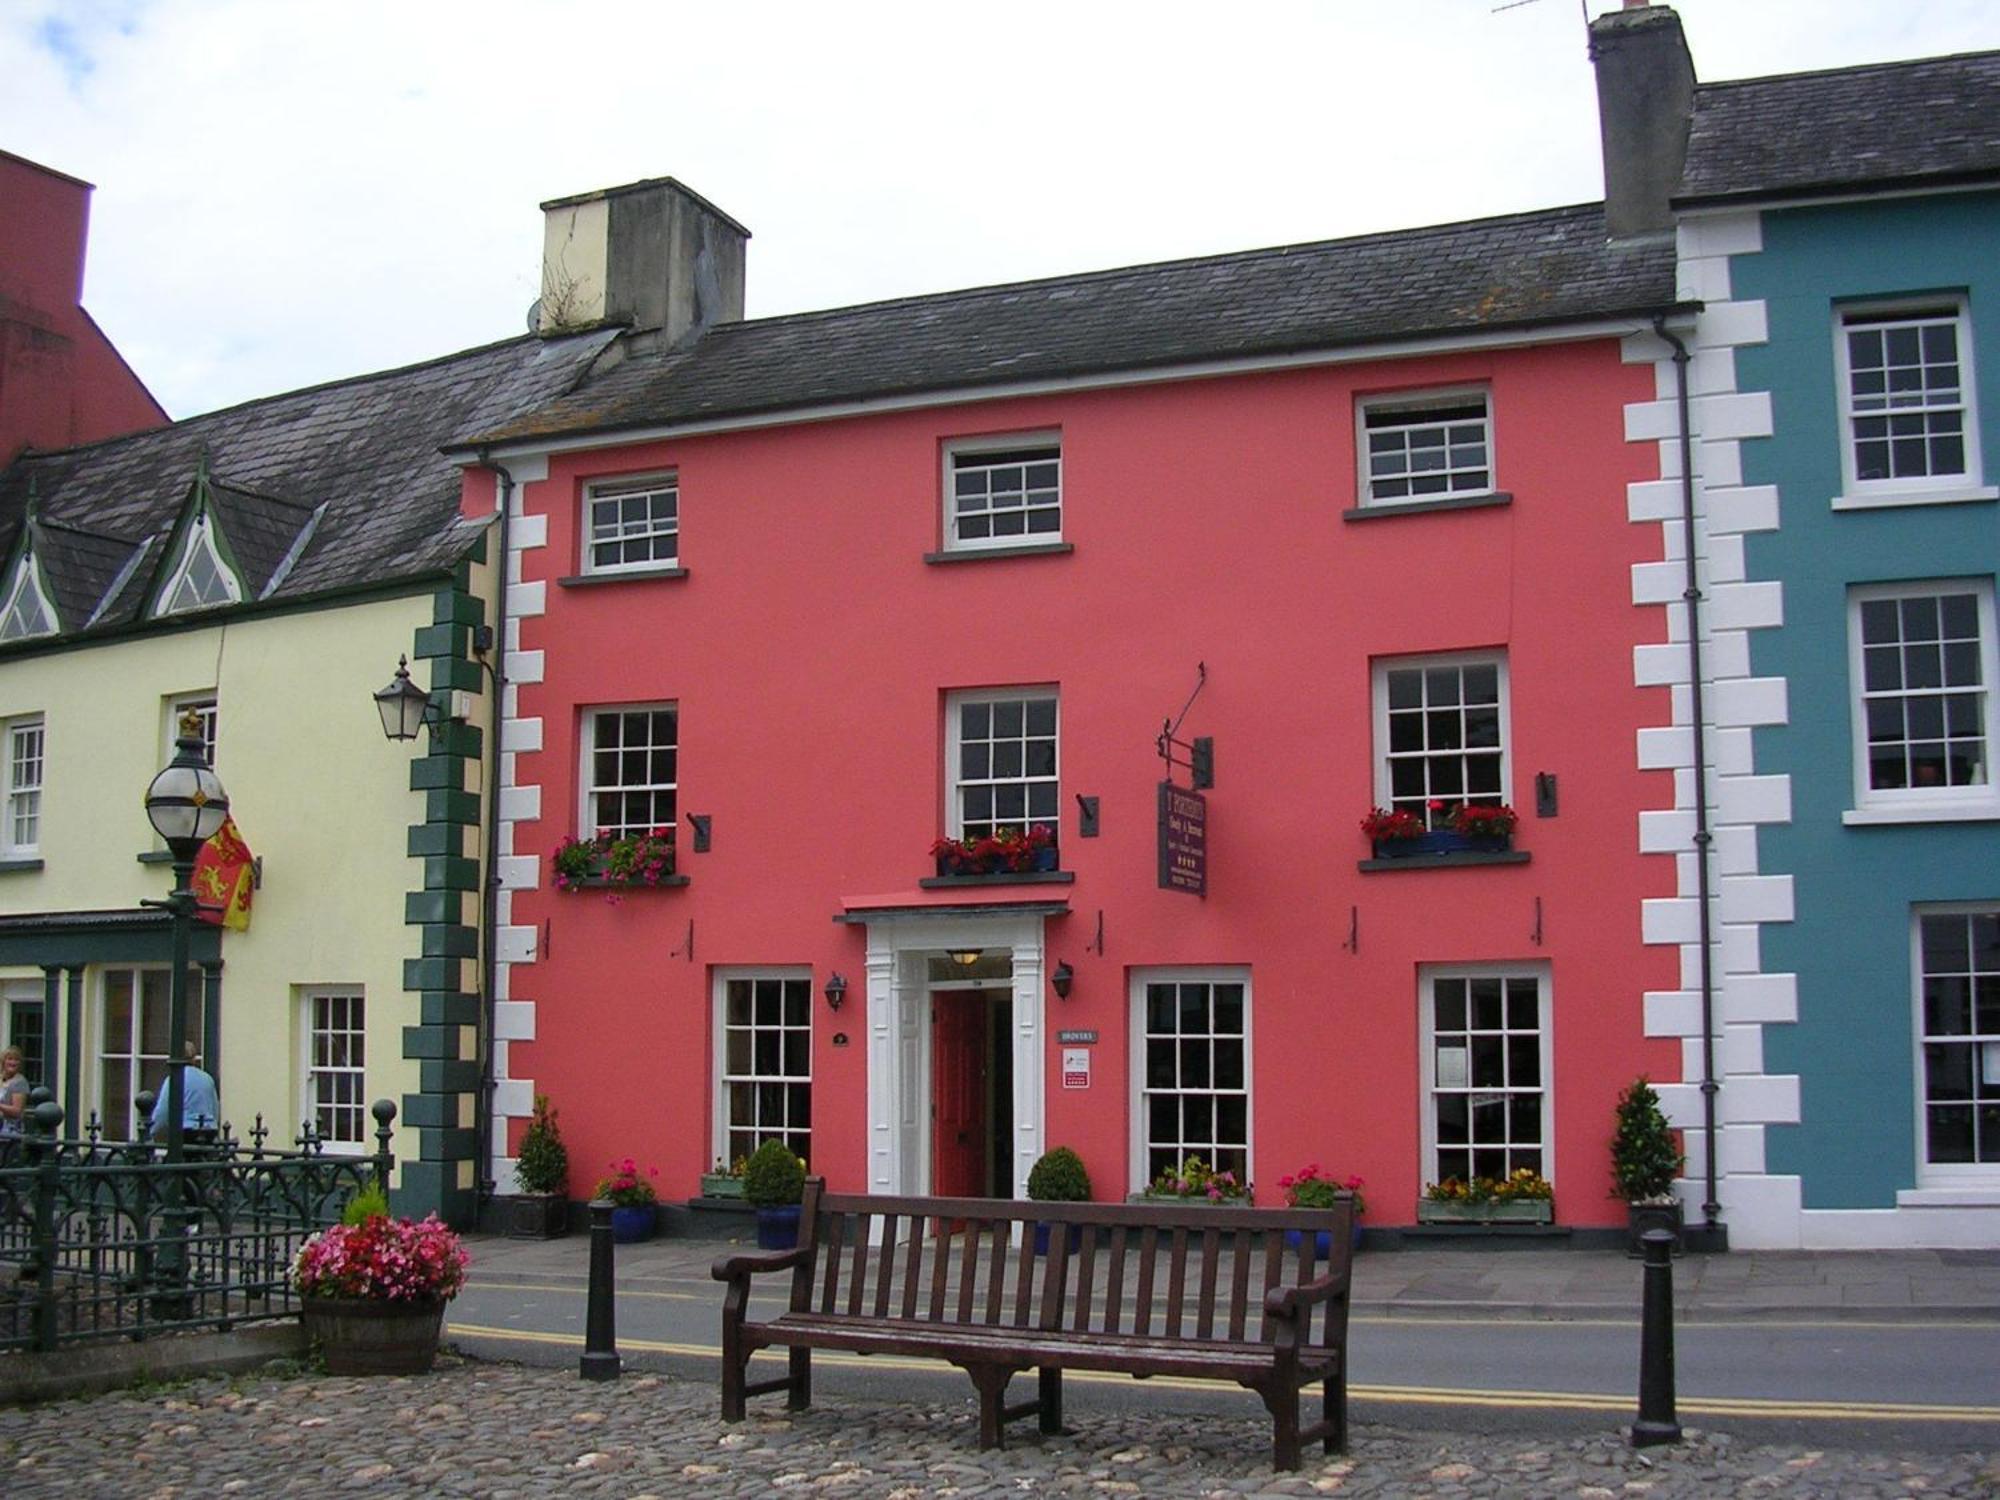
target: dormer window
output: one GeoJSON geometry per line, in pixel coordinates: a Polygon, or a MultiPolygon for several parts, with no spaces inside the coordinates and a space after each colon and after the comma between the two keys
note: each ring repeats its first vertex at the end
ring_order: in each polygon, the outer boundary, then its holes
{"type": "Polygon", "coordinates": [[[158,613],[167,615],[239,602],[242,590],[233,573],[224,563],[218,551],[210,517],[204,513],[197,517],[189,529],[180,564],[162,594],[158,613]]]}
{"type": "Polygon", "coordinates": [[[57,628],[55,614],[42,588],[33,552],[24,553],[17,568],[4,610],[0,610],[0,642],[18,641],[55,633],[57,628]]]}

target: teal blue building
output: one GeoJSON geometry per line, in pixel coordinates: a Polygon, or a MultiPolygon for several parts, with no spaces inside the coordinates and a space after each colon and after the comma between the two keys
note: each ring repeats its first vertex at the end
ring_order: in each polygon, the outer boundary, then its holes
{"type": "MultiPolygon", "coordinates": [[[[2000,566],[2000,52],[1698,87],[1675,207],[1682,294],[1701,303],[1686,361],[1701,574],[1705,776],[1683,779],[1683,805],[1705,797],[1711,833],[1708,1038],[1716,1059],[1716,1163],[1723,1217],[1736,1246],[1991,1246],[2000,1243],[2000,676],[1994,593],[2000,566]]],[[[1677,719],[1692,723],[1693,702],[1677,697],[1677,719]]]]}

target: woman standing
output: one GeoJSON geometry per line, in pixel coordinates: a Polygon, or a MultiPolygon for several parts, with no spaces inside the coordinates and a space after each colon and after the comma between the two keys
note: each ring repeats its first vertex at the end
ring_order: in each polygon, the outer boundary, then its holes
{"type": "Polygon", "coordinates": [[[15,1149],[15,1143],[23,1134],[24,1118],[29,1099],[30,1085],[22,1070],[25,1056],[19,1047],[10,1046],[0,1052],[0,1160],[11,1157],[15,1149]]]}

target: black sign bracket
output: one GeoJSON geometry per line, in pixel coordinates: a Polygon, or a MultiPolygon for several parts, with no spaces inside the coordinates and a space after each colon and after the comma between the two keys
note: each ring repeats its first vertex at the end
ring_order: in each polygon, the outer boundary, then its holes
{"type": "Polygon", "coordinates": [[[1156,740],[1156,751],[1167,766],[1169,783],[1177,766],[1190,772],[1190,788],[1197,790],[1212,789],[1214,782],[1213,737],[1197,737],[1190,740],[1179,739],[1179,731],[1196,699],[1206,685],[1206,661],[1197,664],[1197,682],[1179,715],[1170,721],[1164,721],[1162,731],[1156,740]]]}

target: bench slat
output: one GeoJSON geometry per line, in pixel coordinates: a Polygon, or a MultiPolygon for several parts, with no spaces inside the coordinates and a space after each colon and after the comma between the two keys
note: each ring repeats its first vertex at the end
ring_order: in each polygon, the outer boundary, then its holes
{"type": "MultiPolygon", "coordinates": [[[[1024,1328],[1029,1326],[1032,1307],[1032,1295],[1036,1257],[1032,1234],[1022,1236],[1016,1258],[1015,1288],[1013,1318],[1014,1326],[1024,1328]]],[[[1004,1232],[1005,1224],[996,1224],[996,1229],[1004,1232]]]]}
{"type": "Polygon", "coordinates": [[[825,1262],[820,1311],[832,1312],[837,1304],[841,1243],[847,1216],[835,1214],[827,1218],[822,1256],[825,1262]]]}
{"type": "Polygon", "coordinates": [[[931,1258],[931,1284],[930,1317],[932,1322],[943,1322],[945,1299],[949,1278],[952,1242],[956,1232],[967,1227],[949,1220],[936,1220],[937,1232],[931,1258]]]}
{"type": "Polygon", "coordinates": [[[1103,1326],[1104,1331],[1116,1334],[1120,1327],[1128,1232],[1125,1226],[1119,1225],[1113,1231],[1110,1253],[1110,1269],[1106,1292],[1106,1311],[1103,1326]]]}
{"type": "Polygon", "coordinates": [[[1138,1258],[1139,1271],[1135,1293],[1132,1333],[1142,1335],[1149,1333],[1151,1325],[1158,1233],[1154,1226],[1148,1225],[1141,1230],[1138,1258]]]}
{"type": "MultiPolygon", "coordinates": [[[[1215,1299],[1221,1231],[1210,1229],[1204,1232],[1202,1243],[1202,1261],[1199,1300],[1197,1311],[1197,1337],[1205,1341],[1213,1338],[1215,1299]]],[[[1232,1243],[1238,1237],[1232,1231],[1232,1243]]]]}
{"type": "MultiPolygon", "coordinates": [[[[1264,1287],[1266,1291],[1281,1285],[1283,1243],[1281,1235],[1267,1235],[1265,1242],[1265,1258],[1264,1287]]],[[[1260,1340],[1269,1341],[1275,1339],[1275,1329],[1267,1306],[1260,1318],[1260,1340]]]]}
{"type": "Polygon", "coordinates": [[[1093,1304],[1094,1272],[1097,1249],[1097,1236],[1094,1229],[1086,1229],[1082,1236],[1075,1292],[1075,1306],[1072,1326],[1075,1331],[1085,1331],[1090,1325],[1093,1304]]]}
{"type": "Polygon", "coordinates": [[[1004,1222],[996,1220],[990,1225],[991,1243],[988,1259],[988,1278],[985,1323],[996,1326],[1001,1320],[1005,1274],[1006,1239],[1004,1222]]]}
{"type": "Polygon", "coordinates": [[[1171,1255],[1165,1313],[1165,1332],[1171,1338],[1179,1338],[1182,1330],[1185,1296],[1188,1231],[1185,1226],[1176,1225],[1171,1232],[1171,1255]]]}
{"type": "Polygon", "coordinates": [[[904,1284],[902,1314],[906,1318],[914,1318],[921,1284],[922,1257],[925,1238],[925,1220],[911,1219],[905,1258],[904,1284]]]}
{"type": "Polygon", "coordinates": [[[1245,1334],[1249,1279],[1252,1258],[1247,1245],[1239,1235],[1232,1258],[1232,1273],[1230,1311],[1227,1336],[1232,1341],[1241,1341],[1245,1334]]]}
{"type": "Polygon", "coordinates": [[[874,1315],[879,1318],[887,1317],[893,1276],[894,1253],[897,1241],[898,1217],[895,1213],[886,1213],[881,1216],[882,1227],[877,1258],[874,1315]]]}

